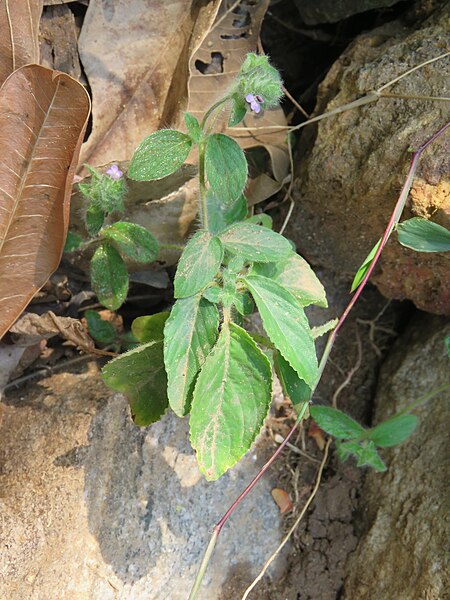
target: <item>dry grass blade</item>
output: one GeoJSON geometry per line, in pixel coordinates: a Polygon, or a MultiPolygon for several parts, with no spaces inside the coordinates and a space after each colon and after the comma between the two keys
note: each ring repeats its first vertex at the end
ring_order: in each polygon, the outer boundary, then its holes
{"type": "Polygon", "coordinates": [[[13,71],[27,64],[39,62],[39,48],[38,43],[39,23],[42,10],[42,0],[3,0],[0,4],[0,86],[13,71]]]}
{"type": "Polygon", "coordinates": [[[35,65],[28,65],[14,72],[6,81],[0,91],[0,138],[2,149],[0,165],[0,337],[4,334],[59,264],[68,227],[70,193],[77,159],[90,108],[89,99],[83,87],[67,75],[35,65]]]}

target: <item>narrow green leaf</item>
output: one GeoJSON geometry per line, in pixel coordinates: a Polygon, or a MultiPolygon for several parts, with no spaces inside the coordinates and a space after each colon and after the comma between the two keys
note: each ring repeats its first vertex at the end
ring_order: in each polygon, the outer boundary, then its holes
{"type": "Polygon", "coordinates": [[[307,261],[292,251],[288,257],[275,263],[263,264],[255,264],[252,268],[252,274],[261,275],[275,280],[278,284],[287,289],[294,295],[302,307],[314,304],[323,307],[327,307],[328,305],[324,288],[307,261]]]}
{"type": "Polygon", "coordinates": [[[211,190],[208,190],[207,197],[207,203],[208,211],[207,216],[209,233],[216,234],[222,233],[227,228],[234,223],[243,220],[246,216],[248,211],[246,199],[242,194],[237,200],[230,204],[226,204],[220,201],[219,197],[213,194],[211,190]]]}
{"type": "Polygon", "coordinates": [[[306,384],[304,380],[300,378],[296,372],[279,352],[274,352],[274,362],[275,370],[282,386],[284,394],[288,396],[297,412],[298,413],[305,403],[309,403],[312,395],[312,389],[306,384]]]}
{"type": "Polygon", "coordinates": [[[79,235],[75,233],[69,231],[66,240],[64,248],[64,253],[72,252],[81,247],[84,242],[83,238],[79,235]]]}
{"type": "Polygon", "coordinates": [[[191,238],[184,250],[179,261],[174,282],[175,298],[182,298],[191,296],[203,289],[213,280],[220,268],[223,256],[223,251],[222,244],[219,238],[211,235],[208,232],[200,231],[191,238]]]}
{"type": "Polygon", "coordinates": [[[357,289],[364,278],[370,267],[377,251],[381,243],[381,238],[380,238],[359,268],[353,280],[351,288],[351,292],[353,292],[357,289]]]}
{"type": "Polygon", "coordinates": [[[192,399],[193,390],[198,373],[217,340],[219,321],[219,315],[217,307],[199,295],[178,300],[175,304],[164,329],[164,357],[168,379],[168,396],[171,407],[177,415],[184,416],[189,412],[192,399]]]}
{"type": "Polygon", "coordinates": [[[135,318],[132,324],[132,334],[142,343],[147,343],[156,339],[163,339],[164,335],[164,327],[170,313],[168,312],[162,312],[151,315],[135,318]]]}
{"type": "Polygon", "coordinates": [[[90,236],[96,236],[100,230],[103,225],[105,217],[105,212],[98,206],[92,203],[87,209],[85,218],[86,228],[90,236]]]}
{"type": "Polygon", "coordinates": [[[208,357],[200,373],[195,387],[190,419],[191,443],[197,454],[197,458],[201,471],[209,481],[215,480],[242,458],[249,449],[260,431],[271,404],[271,367],[267,358],[259,349],[246,331],[232,323],[228,326],[223,325],[218,341],[213,351],[208,357]]]}
{"type": "Polygon", "coordinates": [[[98,312],[91,310],[85,310],[84,316],[86,319],[89,333],[93,339],[102,344],[105,345],[113,343],[117,337],[117,331],[111,322],[102,319],[98,312]]]}
{"type": "Polygon", "coordinates": [[[369,437],[377,446],[384,447],[390,447],[401,443],[410,437],[410,436],[416,428],[418,423],[418,418],[414,415],[401,415],[387,420],[372,429],[369,430],[369,437]]]}
{"type": "Polygon", "coordinates": [[[246,114],[247,110],[246,104],[244,100],[240,95],[236,94],[236,95],[232,97],[232,105],[228,122],[228,127],[234,127],[240,123],[244,118],[246,114]]]}
{"type": "Polygon", "coordinates": [[[124,262],[117,250],[109,244],[104,242],[96,250],[91,260],[90,269],[91,282],[93,289],[101,303],[111,310],[116,310],[122,305],[126,298],[128,291],[128,273],[124,262]]]}
{"type": "Polygon", "coordinates": [[[184,115],[185,123],[189,134],[194,142],[194,143],[198,144],[203,132],[199,123],[199,122],[195,116],[187,112],[184,115]]]}
{"type": "Polygon", "coordinates": [[[274,281],[264,277],[255,275],[246,277],[243,281],[252,294],[262,319],[264,327],[269,337],[283,356],[290,364],[302,379],[311,387],[315,385],[318,374],[318,366],[313,337],[305,314],[293,295],[274,281]]]}
{"type": "Polygon", "coordinates": [[[450,251],[450,231],[444,227],[440,225],[423,218],[415,217],[398,224],[397,226],[398,240],[404,246],[419,252],[443,252],[450,251]]]}
{"type": "Polygon", "coordinates": [[[106,384],[114,390],[123,393],[129,401],[134,422],[140,426],[146,426],[160,419],[168,408],[167,389],[167,379],[163,359],[163,341],[161,337],[129,351],[110,361],[102,370],[102,376],[106,384]]]}
{"type": "Polygon", "coordinates": [[[357,466],[361,467],[364,466],[369,466],[380,472],[384,472],[387,468],[378,453],[375,446],[372,441],[356,442],[351,441],[347,442],[342,442],[336,441],[337,453],[340,459],[344,462],[349,456],[353,455],[357,460],[357,466]]]}
{"type": "Polygon", "coordinates": [[[339,439],[349,439],[361,436],[366,431],[362,426],[349,416],[341,411],[338,410],[331,407],[314,405],[310,407],[310,414],[322,430],[339,439]]]}
{"type": "Polygon", "coordinates": [[[252,223],[245,222],[233,225],[220,236],[226,250],[249,260],[257,262],[274,262],[288,257],[292,250],[289,241],[281,235],[266,228],[252,223]]]}
{"type": "Polygon", "coordinates": [[[336,317],[335,319],[330,320],[323,324],[324,325],[313,327],[312,330],[312,334],[314,339],[316,339],[322,336],[336,327],[339,321],[336,317]]]}
{"type": "Polygon", "coordinates": [[[152,262],[157,258],[159,248],[157,240],[154,237],[148,230],[141,226],[133,223],[119,221],[101,231],[101,235],[115,244],[118,250],[126,256],[134,261],[143,263],[152,262]]]}
{"type": "Polygon", "coordinates": [[[147,181],[160,179],[169,175],[177,170],[185,161],[189,154],[192,144],[191,138],[187,135],[176,130],[167,129],[158,131],[145,138],[138,147],[130,163],[128,175],[131,179],[142,181],[147,181]]]}
{"type": "Polygon", "coordinates": [[[205,154],[205,165],[207,178],[211,189],[214,195],[218,197],[226,204],[230,204],[236,200],[242,195],[247,179],[247,162],[244,154],[238,143],[231,138],[223,134],[211,134],[207,139],[205,154]]]}

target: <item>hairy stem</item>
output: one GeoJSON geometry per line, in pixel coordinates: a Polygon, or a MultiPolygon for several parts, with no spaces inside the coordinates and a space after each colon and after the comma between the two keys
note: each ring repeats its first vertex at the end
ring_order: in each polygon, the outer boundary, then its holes
{"type": "MultiPolygon", "coordinates": [[[[414,153],[406,180],[385,231],[378,249],[367,272],[349,303],[339,319],[335,328],[331,333],[329,337],[319,365],[317,380],[312,391],[312,396],[321,378],[338,333],[364,288],[376,265],[383,249],[403,211],[417,166],[421,155],[426,148],[450,126],[450,122],[445,125],[414,153]]],[[[195,600],[218,537],[224,525],[235,509],[254,487],[281,453],[305,415],[309,403],[305,402],[301,408],[295,423],[284,440],[275,452],[245,489],[232,504],[214,528],[212,536],[195,581],[189,600],[195,600]]]]}
{"type": "Polygon", "coordinates": [[[202,140],[199,147],[199,179],[200,201],[200,219],[202,223],[204,229],[208,229],[208,215],[207,198],[207,194],[205,172],[205,144],[202,140]]]}

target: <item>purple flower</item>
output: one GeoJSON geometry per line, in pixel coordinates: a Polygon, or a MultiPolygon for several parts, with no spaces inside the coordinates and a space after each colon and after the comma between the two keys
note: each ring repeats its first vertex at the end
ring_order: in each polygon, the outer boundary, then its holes
{"type": "Polygon", "coordinates": [[[116,164],[113,164],[106,172],[106,173],[110,178],[114,180],[118,180],[122,178],[123,177],[123,173],[116,164]]]}
{"type": "Polygon", "coordinates": [[[250,106],[251,110],[257,114],[259,114],[261,110],[261,106],[264,102],[264,100],[260,95],[248,94],[245,99],[246,99],[246,102],[250,104],[250,106]]]}

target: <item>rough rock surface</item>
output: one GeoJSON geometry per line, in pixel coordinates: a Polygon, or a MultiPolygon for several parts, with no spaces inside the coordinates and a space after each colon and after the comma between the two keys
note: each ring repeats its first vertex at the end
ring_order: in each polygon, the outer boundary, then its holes
{"type": "MultiPolygon", "coordinates": [[[[361,496],[364,509],[362,519],[366,530],[348,566],[349,573],[344,586],[343,600],[413,600],[442,600],[449,598],[450,582],[450,566],[446,552],[450,530],[448,515],[448,432],[450,424],[450,393],[448,389],[414,411],[420,418],[420,425],[409,441],[392,449],[382,451],[383,457],[387,459],[388,471],[382,475],[369,473],[361,496]]],[[[444,337],[450,334],[450,323],[441,318],[422,316],[410,325],[406,335],[399,339],[390,354],[381,372],[377,394],[375,422],[379,422],[402,410],[418,398],[449,383],[449,361],[444,344],[444,337]]]]}
{"type": "MultiPolygon", "coordinates": [[[[1,506],[0,597],[9,600],[185,600],[214,524],[256,471],[265,450],[260,447],[250,452],[240,465],[216,483],[207,483],[201,478],[188,442],[187,421],[168,414],[161,422],[143,430],[135,427],[129,418],[126,400],[120,395],[110,395],[97,374],[65,374],[53,376],[21,393],[9,394],[2,409],[0,502],[1,506]]],[[[200,596],[204,600],[220,598],[222,585],[230,569],[245,565],[244,576],[229,598],[238,598],[281,539],[280,515],[269,493],[273,485],[268,478],[261,482],[224,529],[200,596]]]]}
{"type": "MultiPolygon", "coordinates": [[[[300,163],[295,187],[296,209],[286,234],[296,242],[300,251],[315,264],[352,276],[383,232],[406,177],[411,158],[408,148],[417,149],[450,119],[450,106],[445,102],[391,98],[381,98],[376,102],[321,121],[316,130],[305,129],[298,153],[300,163]]],[[[447,2],[415,31],[400,22],[393,22],[358,37],[333,66],[320,88],[316,114],[337,108],[381,86],[420,63],[444,53],[448,44],[450,4],[447,2]]],[[[421,309],[440,314],[450,314],[450,253],[420,254],[402,247],[393,238],[383,253],[380,267],[374,280],[383,294],[390,298],[410,299],[421,309]]],[[[446,227],[450,228],[450,184],[449,175],[450,135],[446,132],[423,155],[403,219],[422,215],[446,227]]],[[[412,73],[385,91],[403,95],[450,96],[450,80],[442,75],[449,70],[450,61],[448,57],[412,73]]]]}

